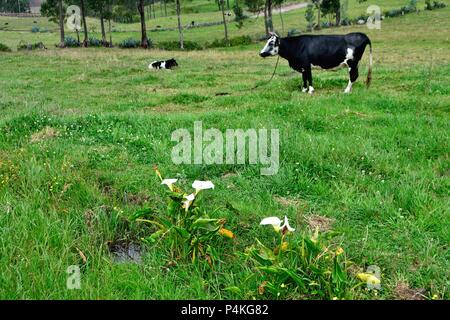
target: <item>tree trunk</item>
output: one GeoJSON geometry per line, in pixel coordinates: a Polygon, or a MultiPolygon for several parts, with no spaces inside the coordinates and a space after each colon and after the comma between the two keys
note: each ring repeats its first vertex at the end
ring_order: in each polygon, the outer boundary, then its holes
{"type": "Polygon", "coordinates": [[[163,0],[164,4],[164,16],[167,17],[167,7],[166,0],[163,0]]]}
{"type": "Polygon", "coordinates": [[[63,5],[62,0],[59,0],[59,18],[60,36],[60,42],[59,46],[60,48],[64,48],[65,46],[65,41],[64,22],[64,18],[63,5]]]}
{"type": "Polygon", "coordinates": [[[279,8],[279,12],[280,18],[282,29],[281,36],[283,36],[284,32],[284,21],[282,13],[282,6],[280,3],[279,8]]]}
{"type": "Polygon", "coordinates": [[[81,7],[81,11],[82,19],[84,34],[83,46],[86,47],[88,47],[88,32],[86,20],[86,16],[85,5],[84,0],[82,0],[80,1],[81,7]]]}
{"type": "Polygon", "coordinates": [[[111,24],[111,20],[110,15],[108,20],[109,26],[109,37],[110,35],[109,47],[111,48],[113,47],[112,40],[112,31],[111,24]]]}
{"type": "Polygon", "coordinates": [[[268,28],[270,32],[273,32],[273,26],[272,9],[272,0],[267,0],[267,20],[268,28]]]}
{"type": "Polygon", "coordinates": [[[267,19],[268,21],[267,16],[267,2],[265,2],[264,13],[264,19],[265,31],[267,38],[269,35],[269,29],[267,19]]]}
{"type": "Polygon", "coordinates": [[[224,28],[225,42],[228,46],[229,45],[228,36],[227,24],[226,19],[224,6],[224,0],[220,0],[222,13],[223,18],[224,28]]]}
{"type": "Polygon", "coordinates": [[[227,10],[230,10],[230,4],[229,0],[227,0],[227,10]]]}
{"type": "Polygon", "coordinates": [[[147,49],[149,44],[146,30],[145,11],[144,0],[139,0],[138,8],[139,14],[140,12],[141,30],[141,47],[147,49]]]}
{"type": "Polygon", "coordinates": [[[339,26],[341,21],[341,15],[340,8],[337,8],[335,15],[336,15],[336,26],[339,26]]]}
{"type": "Polygon", "coordinates": [[[179,38],[180,44],[180,48],[183,49],[184,49],[184,44],[182,27],[181,20],[181,13],[180,0],[176,0],[176,9],[178,24],[179,38]]]}
{"type": "Polygon", "coordinates": [[[318,22],[317,29],[320,30],[321,28],[321,5],[319,2],[318,7],[318,22]]]}
{"type": "Polygon", "coordinates": [[[101,29],[102,39],[102,45],[105,46],[106,46],[107,42],[106,38],[106,34],[104,22],[103,14],[101,11],[100,16],[101,29]]]}

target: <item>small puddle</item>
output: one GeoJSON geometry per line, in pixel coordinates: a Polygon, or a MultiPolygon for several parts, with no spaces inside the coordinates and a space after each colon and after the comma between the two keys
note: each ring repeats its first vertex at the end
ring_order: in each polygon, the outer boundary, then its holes
{"type": "Polygon", "coordinates": [[[112,255],[113,263],[135,263],[139,264],[142,263],[142,249],[140,245],[135,243],[129,243],[125,241],[112,242],[114,243],[109,244],[109,249],[112,255]]]}

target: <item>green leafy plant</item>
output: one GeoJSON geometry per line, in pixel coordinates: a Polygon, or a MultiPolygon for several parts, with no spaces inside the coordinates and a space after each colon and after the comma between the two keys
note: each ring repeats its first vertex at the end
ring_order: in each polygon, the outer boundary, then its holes
{"type": "Polygon", "coordinates": [[[11,49],[7,46],[1,43],[0,44],[0,52],[11,52],[11,49]]]}
{"type": "Polygon", "coordinates": [[[244,12],[238,1],[235,1],[234,5],[233,6],[233,11],[235,15],[236,28],[240,29],[243,27],[244,21],[244,20],[248,18],[244,13],[244,12]]]}
{"type": "Polygon", "coordinates": [[[141,42],[138,40],[130,38],[129,38],[120,42],[119,45],[120,48],[138,48],[140,46],[141,42]]]}
{"type": "Polygon", "coordinates": [[[314,6],[312,3],[308,3],[307,8],[305,12],[305,18],[307,22],[307,30],[308,32],[312,31],[314,23],[315,17],[314,6]]]}
{"type": "Polygon", "coordinates": [[[47,49],[46,48],[44,44],[45,43],[40,42],[36,43],[28,43],[21,41],[17,47],[18,51],[27,50],[43,49],[47,49]]]}
{"type": "Polygon", "coordinates": [[[174,185],[178,179],[163,179],[156,166],[155,171],[160,180],[162,185],[166,185],[168,195],[167,209],[164,216],[158,215],[149,210],[144,209],[137,212],[132,216],[132,220],[149,224],[156,229],[151,235],[141,239],[146,243],[151,244],[163,240],[167,242],[172,252],[176,258],[189,257],[193,262],[200,258],[205,258],[210,264],[218,258],[217,252],[211,243],[212,239],[219,236],[230,238],[234,238],[234,234],[231,231],[224,228],[225,219],[219,219],[210,217],[202,208],[196,204],[202,190],[213,189],[215,185],[210,181],[200,181],[196,180],[192,185],[195,191],[189,194],[174,185]]]}
{"type": "Polygon", "coordinates": [[[88,41],[89,42],[89,46],[92,47],[101,47],[102,45],[102,41],[96,38],[92,37],[90,37],[88,41]]]}
{"type": "Polygon", "coordinates": [[[70,36],[68,36],[64,38],[65,46],[68,47],[79,47],[80,45],[80,44],[77,39],[74,38],[70,36]]]}
{"type": "MultiPolygon", "coordinates": [[[[158,42],[156,45],[157,48],[164,50],[173,51],[177,51],[182,50],[178,41],[161,41],[163,42],[158,42]]],[[[202,50],[203,46],[200,44],[194,41],[184,41],[184,50],[190,50],[188,51],[195,50],[202,50]]]]}
{"type": "Polygon", "coordinates": [[[273,298],[287,299],[292,298],[325,299],[336,299],[349,298],[354,280],[348,276],[347,270],[351,263],[346,259],[345,251],[339,246],[329,242],[334,235],[330,233],[319,234],[318,229],[311,235],[294,234],[295,229],[291,228],[286,217],[283,226],[281,220],[275,217],[271,217],[261,220],[262,225],[272,225],[275,230],[275,247],[267,246],[257,239],[256,244],[246,249],[246,256],[257,272],[255,276],[258,283],[257,294],[273,298]]]}
{"type": "Polygon", "coordinates": [[[446,7],[446,4],[442,2],[434,1],[433,2],[430,0],[426,0],[425,3],[425,10],[432,10],[446,7]]]}
{"type": "Polygon", "coordinates": [[[232,46],[236,46],[249,45],[253,43],[252,39],[250,36],[244,35],[242,36],[238,36],[230,39],[229,42],[226,42],[225,39],[216,39],[211,42],[206,44],[205,47],[208,48],[218,48],[232,46]]]}

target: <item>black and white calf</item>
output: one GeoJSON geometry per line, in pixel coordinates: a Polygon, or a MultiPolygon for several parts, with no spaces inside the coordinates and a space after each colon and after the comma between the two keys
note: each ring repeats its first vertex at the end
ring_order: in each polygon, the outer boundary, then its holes
{"type": "Polygon", "coordinates": [[[155,61],[149,64],[149,69],[171,69],[174,67],[179,66],[174,58],[171,59],[163,61],[155,61]]]}
{"type": "Polygon", "coordinates": [[[308,92],[311,94],[314,92],[311,68],[318,68],[330,70],[335,70],[343,67],[347,67],[349,71],[349,82],[344,92],[349,94],[352,89],[352,84],[358,79],[358,64],[364,53],[366,46],[370,45],[370,58],[368,74],[366,83],[368,88],[371,80],[372,67],[373,61],[371,40],[363,33],[352,33],[345,35],[304,35],[293,37],[281,38],[277,35],[271,32],[271,37],[267,42],[265,46],[260,53],[260,57],[265,57],[278,55],[289,61],[289,66],[295,70],[302,73],[303,79],[303,92],[308,92]]]}

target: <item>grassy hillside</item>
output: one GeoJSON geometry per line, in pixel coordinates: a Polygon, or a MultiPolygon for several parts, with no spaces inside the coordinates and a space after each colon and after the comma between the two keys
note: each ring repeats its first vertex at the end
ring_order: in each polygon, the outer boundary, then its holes
{"type": "MultiPolygon", "coordinates": [[[[310,96],[299,91],[300,77],[281,59],[277,75],[271,83],[253,91],[247,89],[268,80],[276,60],[257,58],[261,45],[194,52],[167,52],[155,50],[85,49],[0,53],[0,110],[0,262],[0,299],[182,299],[271,298],[268,292],[258,295],[262,277],[240,253],[255,243],[255,237],[266,243],[272,238],[269,230],[258,225],[262,217],[287,215],[298,232],[309,234],[316,225],[333,230],[339,236],[334,240],[354,264],[349,272],[349,284],[356,285],[355,273],[375,264],[381,268],[381,292],[368,291],[362,286],[343,292],[341,298],[377,299],[422,297],[448,299],[448,245],[450,238],[449,186],[450,41],[446,32],[450,27],[450,8],[383,21],[382,30],[369,30],[362,26],[328,30],[323,32],[366,31],[373,42],[375,63],[373,85],[368,91],[361,82],[366,74],[367,56],[362,60],[361,77],[350,96],[341,94],[347,83],[347,72],[314,72],[316,95],[310,96]],[[179,178],[182,186],[195,179],[211,179],[217,187],[204,193],[203,204],[213,217],[225,217],[236,238],[215,243],[221,259],[213,269],[172,256],[164,242],[143,246],[142,264],[114,263],[108,248],[109,242],[137,242],[151,230],[128,219],[137,210],[148,206],[163,216],[165,194],[151,168],[156,163],[165,175],[179,178]],[[279,128],[281,137],[280,171],[275,176],[260,176],[258,166],[242,165],[214,166],[174,165],[170,157],[172,146],[171,133],[178,128],[192,129],[195,120],[202,120],[204,128],[279,128]],[[171,72],[148,72],[147,67],[149,60],[175,56],[181,67],[171,72]],[[66,268],[71,265],[81,265],[81,290],[66,290],[66,268]],[[219,92],[229,92],[224,96],[215,96],[219,92]]],[[[310,298],[288,285],[279,298],[310,298]]],[[[186,33],[207,38],[206,28],[186,33]]],[[[17,38],[2,38],[0,42],[12,43],[17,38]]],[[[51,42],[54,35],[38,34],[51,42]]],[[[162,39],[166,33],[154,33],[162,39]]]]}

